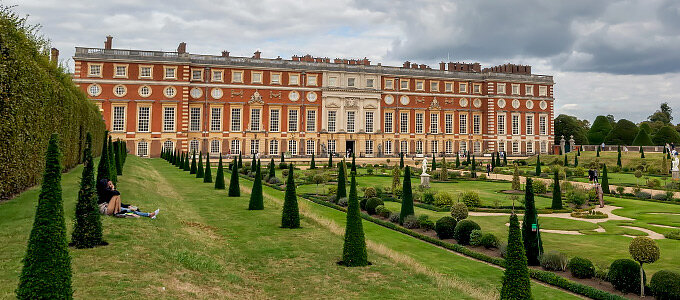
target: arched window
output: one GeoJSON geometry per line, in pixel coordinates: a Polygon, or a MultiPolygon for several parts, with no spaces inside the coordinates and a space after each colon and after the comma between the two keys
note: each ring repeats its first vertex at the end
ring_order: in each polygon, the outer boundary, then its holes
{"type": "Polygon", "coordinates": [[[137,155],[141,157],[148,157],[148,143],[145,141],[139,141],[137,145],[137,155]]]}

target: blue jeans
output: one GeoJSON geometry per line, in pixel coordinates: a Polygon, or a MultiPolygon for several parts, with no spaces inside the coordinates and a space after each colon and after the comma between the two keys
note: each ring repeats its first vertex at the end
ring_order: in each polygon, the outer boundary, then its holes
{"type": "Polygon", "coordinates": [[[124,213],[131,212],[131,213],[144,217],[149,217],[149,215],[151,214],[138,211],[133,211],[127,208],[125,208],[121,207],[121,211],[119,212],[124,213]]]}

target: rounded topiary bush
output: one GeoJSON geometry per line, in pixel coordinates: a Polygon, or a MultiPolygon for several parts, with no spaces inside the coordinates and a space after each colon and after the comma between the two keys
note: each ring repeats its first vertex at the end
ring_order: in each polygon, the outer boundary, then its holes
{"type": "Polygon", "coordinates": [[[463,203],[459,202],[460,203],[456,203],[451,206],[451,215],[456,221],[460,221],[466,219],[468,216],[468,210],[467,206],[463,203]]]}
{"type": "Polygon", "coordinates": [[[365,206],[365,210],[371,215],[376,214],[376,207],[379,206],[384,205],[384,203],[382,199],[375,197],[371,198],[369,198],[366,202],[365,206]]]}
{"type": "Polygon", "coordinates": [[[366,189],[364,191],[364,196],[365,198],[369,198],[376,197],[377,196],[377,192],[375,188],[373,187],[366,187],[366,189]]]}
{"type": "Polygon", "coordinates": [[[389,215],[389,221],[393,223],[398,223],[400,218],[400,212],[394,212],[389,215]]]}
{"type": "Polygon", "coordinates": [[[563,271],[567,268],[568,262],[567,256],[563,253],[555,251],[551,251],[549,252],[545,252],[539,256],[539,260],[540,264],[545,270],[552,271],[563,271]]]}
{"type": "Polygon", "coordinates": [[[449,239],[453,237],[457,223],[455,219],[451,217],[446,216],[439,219],[435,224],[435,231],[440,239],[449,239]]]}
{"type": "Polygon", "coordinates": [[[475,246],[480,246],[481,244],[481,239],[483,235],[483,232],[480,230],[472,230],[470,234],[470,245],[475,246]]]}
{"type": "Polygon", "coordinates": [[[435,224],[434,223],[432,220],[430,220],[428,215],[420,215],[418,218],[420,228],[425,230],[426,231],[434,229],[435,224]]]}
{"type": "Polygon", "coordinates": [[[423,194],[423,198],[422,202],[426,204],[434,204],[435,198],[434,199],[434,194],[430,192],[427,192],[423,194]]]}
{"type": "Polygon", "coordinates": [[[468,191],[461,194],[461,201],[467,205],[467,207],[476,207],[480,206],[481,201],[479,196],[477,192],[472,191],[468,191]]]}
{"type": "Polygon", "coordinates": [[[364,198],[360,200],[359,203],[361,210],[366,210],[366,204],[368,200],[367,198],[364,198]]]}
{"type": "Polygon", "coordinates": [[[409,215],[405,217],[403,221],[403,226],[406,228],[410,229],[414,229],[419,228],[419,226],[420,222],[418,220],[415,215],[409,215]]]}
{"type": "Polygon", "coordinates": [[[680,299],[680,273],[664,270],[662,270],[655,273],[652,277],[650,281],[650,288],[654,296],[659,300],[663,300],[680,299]]]}
{"type": "Polygon", "coordinates": [[[468,245],[470,241],[470,235],[473,230],[478,230],[482,228],[475,222],[471,220],[466,220],[459,221],[456,225],[454,232],[454,237],[458,242],[459,244],[464,245],[468,245]]]}
{"type": "Polygon", "coordinates": [[[448,206],[452,205],[454,200],[452,195],[448,192],[440,191],[434,195],[434,205],[441,207],[448,206]]]}
{"type": "Polygon", "coordinates": [[[636,262],[630,259],[618,259],[611,264],[608,277],[614,288],[625,293],[639,293],[640,287],[640,265],[636,262]]]}
{"type": "Polygon", "coordinates": [[[497,248],[499,244],[499,240],[498,239],[494,234],[490,233],[484,233],[481,239],[481,246],[483,246],[487,249],[493,248],[497,248]]]}
{"type": "Polygon", "coordinates": [[[569,262],[567,266],[571,273],[574,277],[583,279],[586,278],[592,278],[595,274],[595,268],[593,264],[590,260],[584,258],[578,257],[573,257],[569,262]]]}

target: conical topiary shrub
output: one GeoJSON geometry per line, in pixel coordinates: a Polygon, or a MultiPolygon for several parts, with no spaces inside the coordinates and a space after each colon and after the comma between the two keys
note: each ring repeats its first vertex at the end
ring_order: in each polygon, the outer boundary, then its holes
{"type": "Polygon", "coordinates": [[[239,152],[238,161],[238,169],[244,168],[243,167],[242,154],[240,153],[239,152]]]}
{"type": "Polygon", "coordinates": [[[539,256],[543,253],[543,249],[540,234],[540,229],[537,211],[535,205],[532,180],[531,178],[526,178],[525,191],[525,212],[522,225],[522,234],[528,265],[539,265],[539,256]]]}
{"type": "Polygon", "coordinates": [[[578,167],[579,162],[578,159],[578,155],[575,155],[574,158],[574,167],[578,167]]]}
{"type": "Polygon", "coordinates": [[[404,160],[404,153],[402,152],[400,152],[400,169],[403,169],[405,167],[404,160]]]}
{"type": "Polygon", "coordinates": [[[556,210],[562,209],[563,207],[562,202],[561,189],[559,181],[559,174],[557,170],[555,170],[554,175],[554,179],[552,193],[552,202],[551,209],[556,210]]]}
{"type": "Polygon", "coordinates": [[[437,165],[436,160],[436,156],[433,152],[432,159],[432,166],[431,168],[433,174],[435,170],[436,172],[437,165]]]}
{"type": "Polygon", "coordinates": [[[532,299],[529,273],[527,265],[527,259],[524,252],[524,248],[522,244],[522,237],[519,224],[518,217],[513,213],[510,218],[509,235],[505,258],[505,269],[503,277],[502,286],[500,293],[500,299],[532,299]]]}
{"type": "Polygon", "coordinates": [[[66,228],[64,216],[62,197],[61,178],[62,173],[57,134],[52,134],[47,148],[44,173],[33,225],[30,234],[16,293],[17,299],[73,299],[71,283],[71,262],[66,239],[66,228]]]}
{"type": "Polygon", "coordinates": [[[346,227],[344,239],[343,252],[342,260],[340,264],[345,266],[352,267],[364,266],[369,265],[367,258],[367,251],[358,198],[355,175],[352,173],[346,218],[346,227]]]}
{"type": "Polygon", "coordinates": [[[209,155],[206,155],[206,161],[204,174],[203,178],[203,182],[206,183],[212,183],[211,168],[210,162],[209,159],[209,155]]]}
{"type": "Polygon", "coordinates": [[[218,166],[216,175],[215,184],[215,189],[225,189],[225,183],[223,169],[222,157],[220,154],[219,159],[218,166]]]}
{"type": "Polygon", "coordinates": [[[190,174],[196,174],[197,170],[197,166],[196,157],[195,151],[192,152],[192,157],[190,169],[190,174]]]}
{"type": "Polygon", "coordinates": [[[541,174],[541,170],[540,155],[537,155],[537,157],[535,169],[536,176],[540,176],[541,174]]]}
{"type": "Polygon", "coordinates": [[[313,153],[312,155],[310,165],[310,169],[316,169],[315,161],[315,157],[313,153]]]}
{"type": "Polygon", "coordinates": [[[238,163],[236,159],[235,158],[232,164],[228,194],[229,197],[240,197],[239,175],[238,174],[238,163]]]}
{"type": "Polygon", "coordinates": [[[333,161],[332,156],[333,158],[333,153],[329,153],[328,156],[329,154],[328,164],[328,168],[332,168],[333,166],[333,161]]]}
{"type": "Polygon", "coordinates": [[[84,150],[83,159],[84,168],[81,177],[80,189],[78,195],[78,200],[76,204],[74,223],[74,227],[71,239],[71,245],[77,248],[91,248],[103,244],[102,235],[102,227],[98,205],[98,197],[96,189],[96,184],[94,176],[94,165],[91,148],[92,148],[92,135],[88,132],[86,138],[86,145],[84,150]]]}
{"type": "Polygon", "coordinates": [[[108,139],[108,131],[106,131],[104,135],[104,140],[102,144],[101,156],[98,164],[97,175],[97,182],[103,179],[110,179],[111,177],[109,173],[110,171],[108,149],[107,141],[108,139]]]}
{"type": "Polygon", "coordinates": [[[113,148],[113,143],[111,137],[112,136],[109,136],[108,145],[108,150],[107,155],[108,153],[109,167],[109,173],[110,177],[109,179],[114,183],[112,184],[117,185],[117,173],[116,169],[115,156],[113,148]]]}
{"type": "Polygon", "coordinates": [[[262,178],[261,174],[261,170],[259,161],[258,161],[255,173],[255,176],[249,204],[249,210],[264,210],[263,197],[262,178]]]}
{"type": "Polygon", "coordinates": [[[116,170],[116,174],[118,175],[122,175],[122,155],[120,149],[121,146],[119,141],[117,141],[113,143],[114,157],[116,170]]]}
{"type": "Polygon", "coordinates": [[[412,194],[410,172],[410,167],[406,165],[405,169],[403,182],[402,187],[402,202],[399,220],[400,224],[403,224],[403,220],[410,215],[414,215],[414,207],[412,194]]]}
{"type": "Polygon", "coordinates": [[[460,159],[458,154],[456,154],[455,167],[458,168],[460,167],[460,159]]]}
{"type": "Polygon", "coordinates": [[[185,160],[183,166],[183,171],[189,171],[190,173],[191,167],[189,157],[189,153],[187,153],[185,157],[185,160]]]}
{"type": "Polygon", "coordinates": [[[275,159],[271,158],[268,168],[268,174],[267,179],[271,178],[276,177],[275,170],[275,165],[274,160],[275,159]]]}
{"type": "Polygon", "coordinates": [[[501,152],[496,152],[496,166],[499,167],[501,166],[500,153],[501,152]]]}
{"type": "Polygon", "coordinates": [[[352,153],[352,157],[351,172],[353,174],[357,174],[356,163],[355,159],[355,155],[353,151],[352,153]]]}
{"type": "Polygon", "coordinates": [[[199,158],[197,166],[196,177],[197,178],[203,178],[204,176],[204,170],[202,160],[202,154],[203,153],[199,152],[199,158]]]}
{"type": "Polygon", "coordinates": [[[564,156],[564,165],[565,167],[569,167],[568,159],[568,155],[566,153],[564,156]]]}
{"type": "Polygon", "coordinates": [[[282,217],[282,228],[300,228],[300,223],[299,212],[297,200],[295,182],[294,183],[293,165],[290,163],[289,168],[288,177],[286,183],[286,188],[285,192],[283,208],[282,217]]]}
{"type": "Polygon", "coordinates": [[[336,203],[339,199],[344,198],[348,197],[347,196],[346,187],[346,180],[345,169],[346,165],[343,159],[339,164],[338,171],[337,190],[336,199],[336,203]]]}
{"type": "Polygon", "coordinates": [[[603,164],[602,181],[601,180],[602,189],[604,194],[610,194],[610,189],[608,179],[608,173],[606,164],[603,164]]]}
{"type": "Polygon", "coordinates": [[[253,154],[251,165],[251,172],[253,172],[253,174],[256,170],[257,165],[256,156],[253,154]]]}
{"type": "Polygon", "coordinates": [[[622,167],[621,154],[621,148],[619,144],[618,148],[617,159],[617,165],[618,167],[622,167]]]}

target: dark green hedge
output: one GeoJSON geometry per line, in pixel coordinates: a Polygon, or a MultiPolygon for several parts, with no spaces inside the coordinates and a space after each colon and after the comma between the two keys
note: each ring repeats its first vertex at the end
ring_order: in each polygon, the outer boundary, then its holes
{"type": "Polygon", "coordinates": [[[58,133],[60,137],[60,148],[62,152],[62,167],[66,169],[71,168],[80,163],[87,132],[91,132],[93,136],[95,156],[99,155],[105,127],[102,116],[97,108],[78,87],[73,84],[69,75],[54,62],[49,61],[49,47],[47,42],[38,36],[33,27],[28,25],[8,8],[0,5],[0,163],[0,199],[5,199],[39,182],[45,163],[43,158],[51,133],[58,133]]]}

